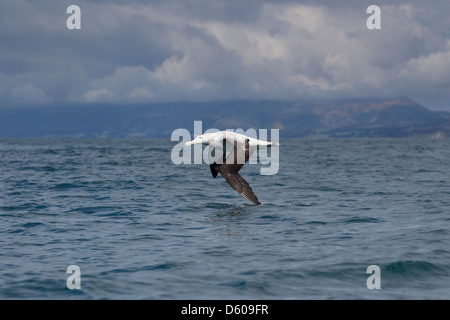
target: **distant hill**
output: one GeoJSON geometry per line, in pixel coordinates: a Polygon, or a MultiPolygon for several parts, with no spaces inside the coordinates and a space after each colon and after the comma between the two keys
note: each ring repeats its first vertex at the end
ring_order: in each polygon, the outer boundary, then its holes
{"type": "Polygon", "coordinates": [[[203,130],[211,128],[221,129],[252,128],[280,129],[280,137],[309,137],[313,136],[346,137],[407,137],[411,136],[450,137],[450,113],[432,111],[404,97],[390,100],[376,99],[354,99],[331,101],[236,101],[192,103],[158,103],[143,105],[125,105],[103,104],[21,108],[4,109],[0,111],[0,137],[170,137],[173,130],[181,127],[193,132],[193,121],[203,120],[203,130]]]}

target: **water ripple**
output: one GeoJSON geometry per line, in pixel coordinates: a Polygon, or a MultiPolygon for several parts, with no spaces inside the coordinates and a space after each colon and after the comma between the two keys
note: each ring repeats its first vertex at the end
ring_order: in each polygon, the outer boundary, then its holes
{"type": "Polygon", "coordinates": [[[449,299],[450,266],[450,220],[448,214],[450,187],[447,178],[450,140],[392,139],[285,139],[280,150],[280,170],[276,176],[260,176],[258,166],[244,166],[242,172],[263,204],[258,207],[250,204],[227,185],[223,178],[213,179],[207,165],[173,165],[169,159],[173,142],[168,139],[0,139],[0,218],[0,299],[203,299],[449,299]],[[82,273],[82,289],[78,291],[66,289],[67,267],[73,264],[79,265],[82,273]],[[367,266],[380,265],[382,289],[375,292],[366,288],[367,266]]]}

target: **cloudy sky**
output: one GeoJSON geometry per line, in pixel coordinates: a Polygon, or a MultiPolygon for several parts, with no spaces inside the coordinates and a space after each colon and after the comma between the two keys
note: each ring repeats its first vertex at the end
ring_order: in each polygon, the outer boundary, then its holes
{"type": "Polygon", "coordinates": [[[69,105],[97,102],[107,102],[124,104],[169,101],[201,101],[247,99],[275,99],[292,100],[308,98],[387,97],[407,96],[432,109],[450,110],[450,3],[446,0],[379,1],[375,0],[323,1],[184,0],[146,1],[16,0],[0,2],[0,105],[10,107],[21,105],[69,105]],[[370,30],[366,27],[367,7],[372,4],[381,6],[381,30],[370,30]],[[81,30],[70,30],[66,27],[67,7],[76,3],[81,9],[81,30]]]}

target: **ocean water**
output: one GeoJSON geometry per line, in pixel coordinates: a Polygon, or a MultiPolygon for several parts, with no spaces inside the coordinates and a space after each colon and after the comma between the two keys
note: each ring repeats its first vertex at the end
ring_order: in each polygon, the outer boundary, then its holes
{"type": "Polygon", "coordinates": [[[253,206],[228,186],[223,178],[213,179],[207,165],[174,165],[169,156],[175,143],[165,139],[0,139],[0,299],[450,299],[450,139],[281,139],[279,172],[272,176],[259,175],[260,165],[247,165],[239,172],[249,183],[263,205],[253,206]],[[70,290],[67,286],[69,265],[79,265],[81,288],[70,290]],[[366,271],[371,264],[379,267],[380,289],[369,289],[366,283],[371,274],[366,271]]]}

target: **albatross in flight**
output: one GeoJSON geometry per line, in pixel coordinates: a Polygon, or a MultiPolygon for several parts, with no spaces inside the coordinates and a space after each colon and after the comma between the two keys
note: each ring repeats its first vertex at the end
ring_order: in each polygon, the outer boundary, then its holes
{"type": "Polygon", "coordinates": [[[206,133],[198,136],[193,140],[185,143],[185,147],[195,144],[208,144],[210,148],[209,157],[211,173],[215,179],[219,172],[231,187],[237,191],[243,197],[257,205],[261,204],[246,180],[239,175],[238,172],[250,158],[257,146],[264,146],[279,145],[279,144],[256,139],[244,135],[229,131],[222,131],[213,133],[206,133]],[[227,158],[227,149],[232,150],[227,158]]]}

